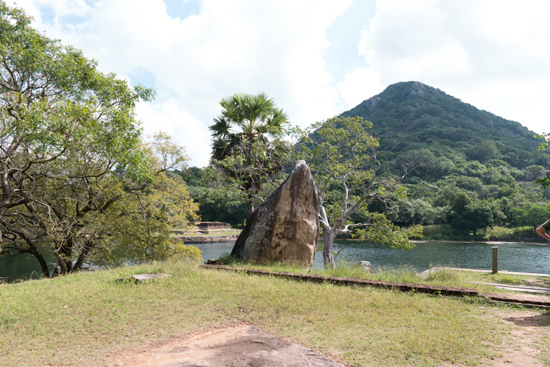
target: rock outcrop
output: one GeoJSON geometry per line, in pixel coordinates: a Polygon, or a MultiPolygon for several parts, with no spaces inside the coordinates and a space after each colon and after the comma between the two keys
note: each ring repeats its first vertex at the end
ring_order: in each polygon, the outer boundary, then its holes
{"type": "Polygon", "coordinates": [[[290,262],[310,266],[313,262],[319,239],[319,224],[317,212],[317,192],[310,170],[304,161],[298,161],[293,170],[285,182],[272,193],[251,215],[244,229],[237,240],[231,254],[246,261],[255,262],[290,262]]]}
{"type": "Polygon", "coordinates": [[[353,266],[360,268],[361,268],[367,272],[371,273],[371,263],[368,261],[359,261],[353,266]]]}

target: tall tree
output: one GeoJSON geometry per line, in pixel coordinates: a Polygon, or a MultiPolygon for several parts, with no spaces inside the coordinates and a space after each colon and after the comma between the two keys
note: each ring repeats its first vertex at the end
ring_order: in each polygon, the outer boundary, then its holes
{"type": "Polygon", "coordinates": [[[289,122],[286,113],[275,105],[274,100],[267,97],[266,93],[260,93],[256,95],[244,94],[235,94],[219,101],[222,108],[222,114],[214,119],[214,124],[210,126],[213,138],[213,149],[211,157],[212,163],[219,168],[229,177],[236,181],[245,194],[250,213],[254,211],[256,199],[266,176],[279,172],[285,167],[285,144],[278,139],[284,134],[284,126],[289,122]],[[276,138],[270,141],[267,137],[276,138]]]}
{"type": "Polygon", "coordinates": [[[184,157],[175,150],[171,156],[174,160],[162,166],[141,143],[141,131],[134,115],[134,106],[139,99],[150,100],[154,92],[139,86],[133,90],[123,81],[110,74],[106,75],[96,70],[96,63],[85,58],[79,50],[66,46],[39,33],[30,26],[31,19],[20,9],[8,7],[4,2],[0,3],[0,252],[7,251],[13,256],[24,254],[32,255],[39,261],[45,278],[51,275],[47,258],[55,258],[58,272],[64,274],[80,270],[104,233],[99,224],[118,201],[136,196],[151,183],[155,174],[184,161],[184,157]]]}
{"type": "Polygon", "coordinates": [[[452,195],[450,209],[447,215],[448,221],[451,226],[457,230],[466,232],[473,231],[474,236],[476,235],[478,229],[484,229],[488,227],[493,227],[494,223],[493,212],[489,205],[474,203],[472,199],[463,191],[458,191],[452,195]]]}
{"type": "Polygon", "coordinates": [[[319,202],[318,207],[320,223],[322,227],[324,240],[323,255],[325,266],[334,267],[334,257],[332,252],[333,242],[339,233],[349,232],[352,227],[364,227],[355,231],[357,237],[383,243],[393,247],[408,248],[412,246],[407,238],[411,235],[421,235],[421,227],[417,226],[403,229],[396,226],[387,219],[384,213],[369,211],[369,207],[377,202],[381,202],[383,207],[391,211],[390,199],[393,194],[404,198],[404,190],[398,185],[404,176],[399,177],[382,174],[382,164],[377,155],[378,139],[368,134],[368,130],[372,127],[372,123],[359,117],[348,117],[344,118],[333,118],[311,125],[311,131],[303,131],[298,146],[299,157],[307,161],[314,176],[317,187],[319,202]],[[355,224],[350,217],[355,214],[360,214],[365,221],[355,224]],[[338,188],[342,195],[332,195],[331,188],[338,188]]]}

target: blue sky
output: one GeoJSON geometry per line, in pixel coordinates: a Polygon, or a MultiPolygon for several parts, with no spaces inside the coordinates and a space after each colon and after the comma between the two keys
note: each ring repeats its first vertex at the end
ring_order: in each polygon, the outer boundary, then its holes
{"type": "Polygon", "coordinates": [[[477,107],[523,124],[538,133],[550,130],[547,126],[547,105],[550,93],[550,2],[534,0],[523,2],[500,0],[235,0],[16,0],[17,5],[34,17],[34,27],[52,37],[81,49],[87,57],[96,59],[102,72],[113,72],[133,85],[140,83],[158,89],[157,99],[150,103],[140,103],[136,110],[146,135],[160,130],[170,133],[187,151],[191,165],[202,166],[208,163],[210,148],[208,127],[220,112],[218,101],[229,94],[267,92],[289,115],[292,123],[302,126],[336,115],[379,93],[394,82],[416,80],[440,89],[477,107]]]}

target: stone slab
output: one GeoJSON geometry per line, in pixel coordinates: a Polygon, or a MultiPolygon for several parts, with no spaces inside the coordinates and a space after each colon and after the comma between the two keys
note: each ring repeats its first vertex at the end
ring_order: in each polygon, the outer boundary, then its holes
{"type": "Polygon", "coordinates": [[[263,332],[257,328],[245,325],[214,330],[170,341],[163,345],[150,347],[144,346],[137,350],[129,350],[115,358],[108,366],[125,367],[238,367],[252,367],[256,366],[273,367],[345,367],[340,364],[314,351],[279,337],[263,332]]]}
{"type": "Polygon", "coordinates": [[[170,274],[162,273],[150,273],[146,274],[137,274],[130,277],[124,278],[117,278],[116,281],[119,282],[123,282],[127,281],[134,280],[136,284],[144,281],[151,280],[161,279],[171,277],[171,275],[170,274]]]}
{"type": "Polygon", "coordinates": [[[506,294],[484,293],[479,293],[479,297],[485,297],[491,299],[495,301],[507,303],[519,304],[530,307],[550,308],[550,298],[542,296],[529,295],[523,294],[506,294]]]}
{"type": "Polygon", "coordinates": [[[508,290],[518,292],[532,293],[539,294],[550,294],[550,288],[530,286],[519,285],[503,284],[495,283],[475,282],[471,282],[473,283],[493,286],[500,289],[508,290]]]}
{"type": "Polygon", "coordinates": [[[202,243],[221,242],[234,242],[238,237],[238,235],[229,235],[227,236],[200,236],[194,237],[182,236],[174,237],[174,239],[183,241],[186,244],[202,243]]]}

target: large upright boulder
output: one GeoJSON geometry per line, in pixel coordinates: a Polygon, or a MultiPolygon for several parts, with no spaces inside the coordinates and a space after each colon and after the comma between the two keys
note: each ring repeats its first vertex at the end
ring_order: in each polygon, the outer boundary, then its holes
{"type": "Polygon", "coordinates": [[[310,266],[313,262],[318,245],[319,233],[319,224],[317,210],[317,192],[310,170],[304,161],[298,161],[286,181],[273,192],[251,215],[246,226],[236,242],[231,254],[246,261],[255,262],[290,262],[310,266]]]}

